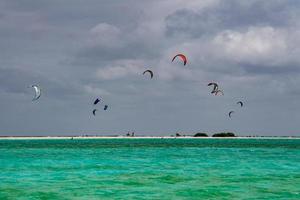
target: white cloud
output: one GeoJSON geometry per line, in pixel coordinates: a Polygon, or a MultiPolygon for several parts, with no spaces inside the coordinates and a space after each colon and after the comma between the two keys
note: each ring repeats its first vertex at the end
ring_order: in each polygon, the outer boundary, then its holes
{"type": "Polygon", "coordinates": [[[90,35],[89,36],[88,42],[90,45],[91,46],[95,46],[100,45],[106,47],[119,47],[122,42],[120,37],[121,33],[120,29],[117,27],[116,26],[105,23],[100,23],[93,27],[89,32],[90,35]]]}
{"type": "Polygon", "coordinates": [[[84,85],[84,90],[90,94],[97,96],[109,95],[111,94],[107,91],[101,88],[95,87],[90,85],[86,85],[85,87],[84,85]]]}
{"type": "Polygon", "coordinates": [[[96,77],[103,80],[109,80],[121,78],[128,76],[134,75],[136,74],[140,74],[144,68],[145,64],[143,61],[137,60],[120,60],[115,62],[111,65],[109,65],[103,68],[99,68],[96,73],[96,77]]]}
{"type": "Polygon", "coordinates": [[[271,65],[275,65],[282,64],[283,58],[281,57],[287,55],[288,47],[285,32],[280,30],[275,29],[271,27],[251,27],[245,32],[240,32],[231,30],[227,30],[220,33],[213,39],[213,45],[215,45],[221,55],[223,54],[227,59],[237,62],[255,64],[264,63],[268,63],[271,65]]]}

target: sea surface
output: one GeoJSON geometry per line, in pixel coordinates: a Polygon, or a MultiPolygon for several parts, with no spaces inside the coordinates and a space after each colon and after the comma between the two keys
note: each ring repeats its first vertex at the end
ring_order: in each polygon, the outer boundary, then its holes
{"type": "Polygon", "coordinates": [[[300,199],[300,140],[294,139],[76,139],[72,140],[66,139],[42,139],[40,140],[0,140],[0,199],[89,199],[127,199],[173,199],[270,199],[300,199]]]}

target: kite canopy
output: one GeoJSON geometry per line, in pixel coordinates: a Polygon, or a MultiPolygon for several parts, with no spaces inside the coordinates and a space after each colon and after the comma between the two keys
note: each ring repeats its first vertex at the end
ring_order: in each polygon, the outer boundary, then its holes
{"type": "Polygon", "coordinates": [[[177,54],[177,55],[173,57],[172,62],[176,59],[176,57],[182,58],[180,59],[183,61],[184,65],[184,67],[187,63],[187,59],[185,55],[181,54],[177,54]]]}
{"type": "Polygon", "coordinates": [[[244,105],[242,101],[238,101],[237,104],[241,104],[240,105],[242,108],[243,106],[244,105]]]}
{"type": "Polygon", "coordinates": [[[213,86],[213,90],[211,92],[212,94],[218,91],[218,84],[213,82],[210,83],[206,86],[213,86]]]}
{"type": "Polygon", "coordinates": [[[151,70],[147,70],[143,72],[143,76],[145,73],[149,73],[152,80],[153,76],[153,72],[151,70]]]}
{"type": "Polygon", "coordinates": [[[101,100],[97,98],[94,102],[93,104],[95,105],[99,103],[100,101],[101,100]]]}
{"type": "Polygon", "coordinates": [[[105,105],[104,108],[104,110],[107,110],[108,106],[109,105],[105,105]]]}
{"type": "Polygon", "coordinates": [[[96,110],[95,108],[92,112],[95,117],[96,114],[97,108],[96,110]]]}
{"type": "Polygon", "coordinates": [[[235,111],[230,111],[228,114],[231,119],[231,116],[234,112],[235,111]]]}
{"type": "Polygon", "coordinates": [[[39,86],[37,85],[32,85],[31,87],[34,89],[35,93],[35,95],[33,99],[31,100],[34,101],[39,99],[41,95],[41,90],[39,86]]]}

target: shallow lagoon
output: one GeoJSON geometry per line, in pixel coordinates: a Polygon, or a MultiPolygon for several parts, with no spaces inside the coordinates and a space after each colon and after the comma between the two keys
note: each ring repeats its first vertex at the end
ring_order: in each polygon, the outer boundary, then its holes
{"type": "Polygon", "coordinates": [[[300,140],[294,139],[79,139],[69,140],[65,139],[53,140],[43,139],[39,140],[0,140],[0,199],[300,199],[300,140]]]}

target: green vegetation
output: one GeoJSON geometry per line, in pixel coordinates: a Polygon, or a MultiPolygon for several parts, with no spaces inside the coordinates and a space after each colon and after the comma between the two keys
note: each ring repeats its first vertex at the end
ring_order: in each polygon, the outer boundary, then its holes
{"type": "Polygon", "coordinates": [[[207,137],[209,136],[205,133],[197,133],[193,136],[196,137],[207,137]]]}
{"type": "Polygon", "coordinates": [[[230,132],[226,132],[228,133],[217,133],[212,135],[212,137],[235,137],[235,134],[230,132]]]}
{"type": "MultiPolygon", "coordinates": [[[[209,137],[209,135],[208,134],[203,132],[199,132],[195,134],[190,134],[178,133],[178,131],[175,135],[175,137],[187,137],[185,136],[194,137],[209,137]]],[[[222,133],[218,133],[212,134],[212,137],[236,137],[234,133],[230,132],[220,132],[222,133]]],[[[174,137],[174,135],[170,135],[173,137],[174,137]]]]}

